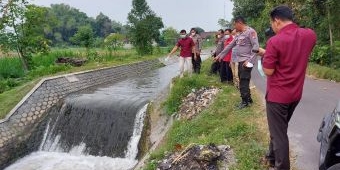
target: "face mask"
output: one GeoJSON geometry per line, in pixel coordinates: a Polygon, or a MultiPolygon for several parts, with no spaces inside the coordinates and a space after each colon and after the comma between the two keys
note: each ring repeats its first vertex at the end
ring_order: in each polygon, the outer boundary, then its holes
{"type": "Polygon", "coordinates": [[[192,36],[195,36],[196,33],[192,32],[194,33],[191,33],[192,36]]]}
{"type": "Polygon", "coordinates": [[[216,36],[219,38],[221,38],[221,35],[216,36]]]}
{"type": "Polygon", "coordinates": [[[225,35],[225,38],[228,39],[229,39],[230,35],[225,35]]]}
{"type": "Polygon", "coordinates": [[[187,36],[183,34],[182,35],[181,33],[180,38],[185,38],[187,36]]]}

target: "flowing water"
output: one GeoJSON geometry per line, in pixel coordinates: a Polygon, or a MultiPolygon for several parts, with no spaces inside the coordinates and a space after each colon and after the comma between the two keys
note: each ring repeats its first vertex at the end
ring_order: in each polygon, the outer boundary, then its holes
{"type": "Polygon", "coordinates": [[[178,75],[178,66],[175,62],[164,67],[114,84],[97,87],[68,96],[63,102],[53,108],[46,119],[45,132],[41,137],[41,143],[39,149],[23,158],[6,168],[6,170],[96,170],[124,170],[131,169],[137,164],[138,145],[143,127],[144,118],[148,103],[155,98],[167,88],[174,76],[178,75]]]}

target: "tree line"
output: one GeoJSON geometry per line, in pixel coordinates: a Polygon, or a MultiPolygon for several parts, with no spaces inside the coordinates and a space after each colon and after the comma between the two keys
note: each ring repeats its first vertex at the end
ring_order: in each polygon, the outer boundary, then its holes
{"type": "MultiPolygon", "coordinates": [[[[33,55],[37,53],[48,53],[51,47],[58,47],[81,46],[89,49],[93,47],[105,47],[110,51],[115,50],[122,46],[124,42],[130,41],[134,46],[140,55],[153,54],[153,42],[160,44],[166,45],[166,36],[173,36],[173,34],[169,34],[164,37],[160,31],[164,26],[161,18],[152,11],[145,0],[133,0],[131,12],[128,14],[127,23],[123,25],[122,23],[112,20],[101,12],[94,18],[88,16],[83,12],[66,4],[53,4],[49,7],[43,7],[31,4],[26,0],[10,0],[4,1],[0,0],[0,48],[1,52],[16,51],[22,62],[25,70],[29,70],[33,55]]],[[[173,31],[173,28],[168,28],[166,32],[173,31]]]]}

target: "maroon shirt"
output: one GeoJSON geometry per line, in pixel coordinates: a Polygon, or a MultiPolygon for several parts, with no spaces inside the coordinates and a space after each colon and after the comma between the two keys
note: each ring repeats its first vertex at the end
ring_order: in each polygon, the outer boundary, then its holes
{"type": "Polygon", "coordinates": [[[195,44],[191,38],[190,37],[186,37],[186,38],[181,39],[177,42],[176,46],[177,46],[181,48],[180,55],[182,57],[191,57],[192,55],[192,47],[196,45],[195,44]]]}
{"type": "Polygon", "coordinates": [[[316,35],[314,31],[310,29],[303,28],[299,28],[297,24],[289,24],[280,30],[277,35],[271,38],[267,41],[266,50],[263,60],[263,67],[267,69],[275,69],[273,75],[267,77],[267,85],[266,100],[272,102],[287,104],[293,102],[301,100],[305,77],[306,69],[309,57],[316,42],[316,35]]]}

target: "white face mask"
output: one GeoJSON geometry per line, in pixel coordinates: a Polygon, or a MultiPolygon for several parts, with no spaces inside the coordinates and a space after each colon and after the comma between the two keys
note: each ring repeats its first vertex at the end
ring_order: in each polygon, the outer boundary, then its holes
{"type": "Polygon", "coordinates": [[[191,32],[191,36],[195,36],[197,34],[193,32],[192,34],[191,32]]]}
{"type": "Polygon", "coordinates": [[[230,38],[230,35],[225,35],[225,38],[228,39],[230,38]]]}
{"type": "Polygon", "coordinates": [[[221,35],[216,36],[219,38],[221,38],[221,35]]]}
{"type": "Polygon", "coordinates": [[[180,33],[180,38],[185,38],[186,36],[187,35],[181,34],[180,33]]]}

